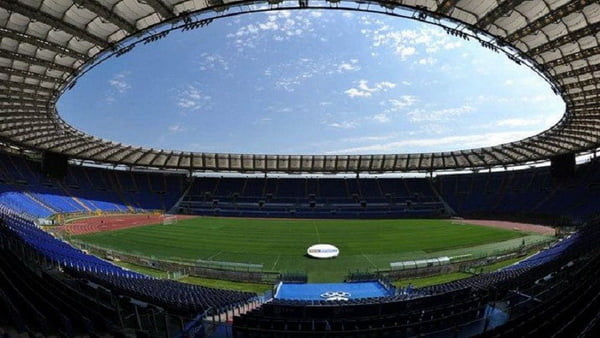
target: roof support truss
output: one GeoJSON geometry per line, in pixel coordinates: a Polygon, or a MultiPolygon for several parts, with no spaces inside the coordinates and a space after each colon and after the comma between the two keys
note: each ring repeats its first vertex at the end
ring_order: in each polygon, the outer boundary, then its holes
{"type": "Polygon", "coordinates": [[[476,26],[483,29],[493,23],[501,17],[512,11],[516,7],[521,4],[525,0],[507,0],[502,2],[496,7],[489,12],[476,23],[476,26]]]}
{"type": "Polygon", "coordinates": [[[561,14],[562,16],[566,16],[571,14],[582,9],[593,2],[595,0],[575,0],[560,7],[553,12],[551,12],[541,17],[534,21],[529,23],[522,28],[518,30],[507,36],[505,40],[512,43],[519,39],[531,34],[536,31],[554,22],[558,19],[555,12],[562,13],[561,14]]]}
{"type": "Polygon", "coordinates": [[[600,30],[600,22],[592,24],[569,33],[529,50],[528,54],[532,56],[534,55],[538,55],[545,52],[550,51],[570,42],[576,41],[586,36],[594,34],[600,30]]]}
{"type": "Polygon", "coordinates": [[[0,57],[3,57],[9,59],[22,61],[27,63],[34,64],[52,69],[53,69],[68,73],[71,73],[75,71],[75,69],[49,61],[44,60],[31,56],[17,53],[4,50],[0,50],[0,57]]]}
{"type": "Polygon", "coordinates": [[[10,11],[13,11],[27,17],[41,22],[51,27],[56,28],[76,37],[90,42],[103,48],[109,47],[109,43],[103,39],[64,21],[52,16],[37,9],[12,0],[8,1],[3,1],[0,6],[10,11]]]}
{"type": "Polygon", "coordinates": [[[9,38],[15,40],[19,42],[26,43],[30,44],[39,48],[50,50],[59,54],[65,55],[77,59],[84,60],[88,58],[87,55],[78,52],[68,48],[45,40],[23,33],[4,27],[0,27],[0,37],[4,37],[9,38]]]}
{"type": "Polygon", "coordinates": [[[95,0],[71,0],[76,4],[85,8],[97,14],[97,15],[121,28],[129,33],[133,33],[137,31],[136,27],[128,22],[124,19],[118,15],[114,13],[111,9],[107,8],[103,5],[95,0]]]}
{"type": "Polygon", "coordinates": [[[174,16],[174,14],[162,1],[158,0],[145,0],[144,2],[148,5],[150,6],[164,18],[166,19],[170,18],[174,16]]]}

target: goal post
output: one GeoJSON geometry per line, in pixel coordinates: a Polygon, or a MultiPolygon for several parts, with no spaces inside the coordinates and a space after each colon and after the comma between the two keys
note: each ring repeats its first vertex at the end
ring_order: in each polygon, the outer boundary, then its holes
{"type": "Polygon", "coordinates": [[[165,214],[162,217],[162,224],[165,225],[173,225],[177,224],[178,220],[178,219],[177,215],[165,214]]]}

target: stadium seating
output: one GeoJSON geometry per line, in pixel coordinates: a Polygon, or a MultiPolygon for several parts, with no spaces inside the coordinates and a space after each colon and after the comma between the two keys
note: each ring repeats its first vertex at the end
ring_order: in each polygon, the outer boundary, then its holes
{"type": "Polygon", "coordinates": [[[114,212],[129,212],[145,210],[167,210],[175,204],[182,194],[185,187],[185,176],[180,174],[169,174],[108,170],[100,168],[71,166],[68,170],[68,176],[63,180],[57,180],[44,176],[39,163],[23,159],[12,155],[0,154],[0,203],[9,206],[14,210],[36,217],[44,218],[57,213],[86,213],[99,211],[114,212]]]}
{"type": "MultiPolygon", "coordinates": [[[[17,156],[2,154],[0,158],[0,251],[0,326],[6,324],[23,331],[40,333],[120,335],[123,329],[116,320],[114,302],[107,305],[65,280],[73,279],[100,286],[117,295],[146,302],[171,313],[189,318],[209,308],[223,308],[244,303],[254,298],[255,294],[215,289],[153,278],[127,270],[79,250],[45,232],[34,224],[35,219],[57,213],[130,212],[145,210],[169,210],[182,198],[177,211],[195,214],[229,216],[345,218],[385,218],[458,216],[540,220],[560,225],[565,221],[590,224],[579,232],[516,264],[498,271],[400,293],[390,297],[342,301],[294,301],[277,299],[234,319],[234,331],[239,337],[276,336],[349,336],[403,336],[465,332],[484,332],[484,336],[523,335],[547,335],[554,332],[567,336],[582,333],[591,336],[598,332],[600,300],[595,292],[599,286],[594,274],[600,263],[597,244],[600,221],[595,220],[600,183],[600,162],[594,161],[578,166],[574,176],[563,180],[554,180],[548,167],[489,173],[441,175],[435,178],[327,178],[225,177],[213,176],[188,178],[183,174],[116,170],[71,165],[64,180],[46,177],[37,162],[17,156]],[[510,317],[507,325],[496,328],[484,326],[487,311],[497,303],[510,304],[510,317]],[[36,262],[44,271],[33,271],[21,264],[20,260],[36,262]],[[73,304],[87,304],[83,312],[73,304]]],[[[132,311],[131,304],[121,304],[123,308],[132,311]]]]}
{"type": "Polygon", "coordinates": [[[455,212],[461,216],[531,219],[558,224],[566,219],[574,222],[581,223],[598,213],[594,203],[600,196],[600,161],[595,160],[578,166],[574,176],[561,180],[553,179],[549,167],[536,168],[514,171],[488,173],[447,175],[439,176],[435,179],[436,188],[442,197],[455,212]]]}
{"type": "Polygon", "coordinates": [[[28,248],[40,255],[40,260],[58,267],[73,276],[84,278],[105,286],[116,292],[143,300],[163,307],[176,313],[189,314],[200,313],[209,308],[217,308],[247,301],[255,296],[251,293],[230,291],[209,288],[180,283],[168,280],[157,279],[124,269],[73,247],[37,227],[32,221],[24,218],[5,207],[0,206],[0,213],[3,223],[0,227],[0,234],[5,242],[11,239],[15,242],[22,243],[28,248]]]}
{"type": "Polygon", "coordinates": [[[195,179],[189,191],[178,206],[180,212],[205,215],[275,217],[334,218],[380,218],[443,217],[448,215],[443,203],[436,195],[428,179],[414,179],[392,178],[383,179],[329,178],[257,178],[204,177],[195,179]],[[394,189],[402,186],[401,190],[394,189]]]}

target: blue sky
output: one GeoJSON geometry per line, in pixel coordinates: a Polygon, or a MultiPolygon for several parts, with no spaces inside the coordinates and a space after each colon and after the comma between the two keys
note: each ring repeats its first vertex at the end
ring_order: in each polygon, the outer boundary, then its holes
{"type": "Polygon", "coordinates": [[[526,67],[517,65],[504,56],[483,48],[476,42],[463,40],[446,34],[441,28],[404,19],[355,12],[303,10],[251,14],[216,20],[206,27],[186,32],[173,32],[166,38],[150,44],[137,47],[123,56],[109,60],[90,72],[59,100],[58,110],[66,121],[87,133],[127,144],[169,149],[212,152],[287,154],[355,154],[431,152],[493,145],[533,135],[557,123],[564,111],[564,104],[551,90],[548,84],[526,67]]]}

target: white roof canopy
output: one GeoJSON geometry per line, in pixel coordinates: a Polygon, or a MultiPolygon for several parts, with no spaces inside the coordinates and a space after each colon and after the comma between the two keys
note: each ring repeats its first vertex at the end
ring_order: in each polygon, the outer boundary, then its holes
{"type": "MultiPolygon", "coordinates": [[[[524,62],[549,81],[555,91],[566,102],[566,111],[562,119],[552,128],[532,137],[491,147],[434,153],[377,155],[282,155],[199,153],[154,149],[124,145],[85,134],[64,122],[56,112],[55,104],[61,93],[75,84],[75,80],[91,67],[110,56],[124,54],[140,42],[150,42],[163,37],[174,27],[185,30],[199,28],[210,22],[205,13],[218,16],[245,3],[256,4],[260,1],[194,0],[4,0],[0,4],[0,140],[7,144],[29,149],[62,153],[72,158],[128,165],[196,170],[301,172],[416,171],[502,166],[542,160],[565,153],[576,153],[598,148],[600,140],[600,3],[596,0],[394,0],[387,1],[381,5],[382,11],[392,11],[396,8],[412,9],[419,18],[437,24],[446,22],[454,24],[446,31],[458,35],[485,36],[481,46],[505,52],[516,62],[524,62]]],[[[279,6],[311,7],[314,3],[302,0],[297,2],[268,1],[274,10],[279,6]]],[[[318,1],[313,6],[339,6],[336,1],[318,1]]]]}

